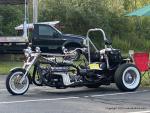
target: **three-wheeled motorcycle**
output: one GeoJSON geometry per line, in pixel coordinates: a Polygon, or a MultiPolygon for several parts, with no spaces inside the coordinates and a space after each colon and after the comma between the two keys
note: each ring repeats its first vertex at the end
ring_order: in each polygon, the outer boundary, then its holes
{"type": "Polygon", "coordinates": [[[28,48],[24,50],[25,55],[27,59],[24,63],[23,67],[19,68],[16,68],[12,69],[7,77],[6,82],[6,87],[9,93],[10,93],[14,95],[23,95],[28,89],[30,84],[33,83],[38,86],[45,86],[54,87],[58,89],[62,89],[72,87],[80,87],[85,86],[89,88],[97,88],[102,85],[109,85],[112,83],[116,83],[116,86],[122,91],[132,91],[136,90],[139,86],[141,81],[141,74],[138,69],[132,62],[133,61],[129,59],[131,58],[126,58],[122,57],[120,50],[112,48],[111,43],[106,37],[105,33],[102,29],[94,28],[96,29],[91,29],[88,31],[86,40],[87,42],[87,48],[77,48],[73,51],[69,51],[65,50],[64,55],[62,58],[67,57],[70,55],[75,55],[73,54],[75,51],[79,51],[84,55],[85,55],[88,60],[88,62],[83,65],[76,65],[75,66],[74,61],[63,59],[65,60],[59,61],[56,57],[58,56],[44,53],[41,52],[39,47],[37,47],[34,52],[29,46],[28,48]],[[104,49],[98,50],[91,40],[90,37],[90,33],[93,32],[97,32],[101,32],[103,37],[104,49]],[[95,50],[94,52],[91,52],[91,44],[95,50]],[[32,66],[34,67],[32,75],[30,70],[32,66]]]}

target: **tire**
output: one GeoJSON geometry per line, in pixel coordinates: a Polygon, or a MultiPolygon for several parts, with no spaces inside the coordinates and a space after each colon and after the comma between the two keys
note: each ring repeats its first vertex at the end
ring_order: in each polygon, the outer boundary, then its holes
{"type": "Polygon", "coordinates": [[[29,87],[30,82],[29,79],[28,74],[25,78],[25,79],[21,85],[19,82],[19,80],[17,81],[18,80],[16,79],[22,79],[18,77],[22,77],[25,73],[26,71],[24,69],[20,68],[15,68],[17,69],[12,70],[8,76],[7,75],[6,82],[6,87],[9,93],[13,95],[22,95],[27,92],[27,91],[29,87]]]}
{"type": "Polygon", "coordinates": [[[88,85],[84,85],[88,88],[97,88],[101,86],[98,84],[90,84],[88,85]]]}
{"type": "Polygon", "coordinates": [[[119,66],[115,73],[114,79],[117,87],[122,91],[127,91],[131,92],[129,91],[134,91],[140,86],[141,80],[141,74],[137,67],[135,65],[131,64],[121,64],[123,65],[119,66]]]}

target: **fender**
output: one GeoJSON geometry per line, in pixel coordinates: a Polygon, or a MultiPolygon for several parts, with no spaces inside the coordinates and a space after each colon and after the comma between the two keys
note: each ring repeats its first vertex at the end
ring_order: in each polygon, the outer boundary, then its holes
{"type": "MultiPolygon", "coordinates": [[[[17,70],[20,70],[26,72],[26,70],[20,67],[16,67],[12,69],[11,68],[10,73],[11,73],[17,70]]],[[[27,74],[29,78],[29,83],[32,84],[32,78],[30,74],[31,73],[27,73],[27,74]]]]}

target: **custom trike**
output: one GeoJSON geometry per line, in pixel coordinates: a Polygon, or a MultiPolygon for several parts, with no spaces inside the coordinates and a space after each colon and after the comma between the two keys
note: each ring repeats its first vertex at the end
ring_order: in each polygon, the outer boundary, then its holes
{"type": "Polygon", "coordinates": [[[85,55],[88,60],[88,62],[83,65],[75,65],[73,61],[67,60],[58,61],[58,59],[56,59],[56,55],[52,56],[52,55],[42,53],[38,47],[37,47],[35,51],[32,51],[30,47],[24,50],[25,55],[27,59],[24,64],[22,68],[16,68],[12,69],[7,77],[6,81],[6,85],[8,92],[14,95],[21,95],[25,93],[28,89],[31,82],[38,86],[45,86],[54,87],[58,89],[62,89],[70,87],[78,87],[85,86],[89,88],[97,88],[101,85],[109,85],[112,83],[116,83],[117,87],[122,91],[133,91],[137,89],[139,87],[141,79],[141,75],[138,69],[132,62],[133,61],[128,58],[123,58],[119,49],[116,49],[112,48],[111,43],[106,37],[105,33],[102,29],[94,28],[96,29],[91,29],[88,31],[86,41],[87,39],[87,48],[83,49],[77,48],[75,50],[66,52],[65,50],[65,55],[62,57],[70,55],[75,52],[73,51],[79,51],[84,55],[85,55]],[[96,32],[94,31],[101,32],[103,36],[104,49],[98,50],[89,37],[90,32],[96,32]],[[32,75],[31,77],[30,70],[32,66],[34,67],[32,75]],[[93,54],[91,51],[91,44],[95,50],[93,54]]]}

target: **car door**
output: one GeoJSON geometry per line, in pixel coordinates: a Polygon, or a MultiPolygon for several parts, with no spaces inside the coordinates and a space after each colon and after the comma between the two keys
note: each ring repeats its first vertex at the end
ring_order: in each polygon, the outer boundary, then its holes
{"type": "Polygon", "coordinates": [[[33,32],[35,32],[33,36],[33,41],[34,45],[41,47],[41,50],[45,52],[50,52],[48,51],[53,50],[61,47],[64,41],[63,41],[61,32],[60,32],[56,29],[53,27],[49,25],[41,24],[35,24],[34,27],[35,31],[33,32]]]}

